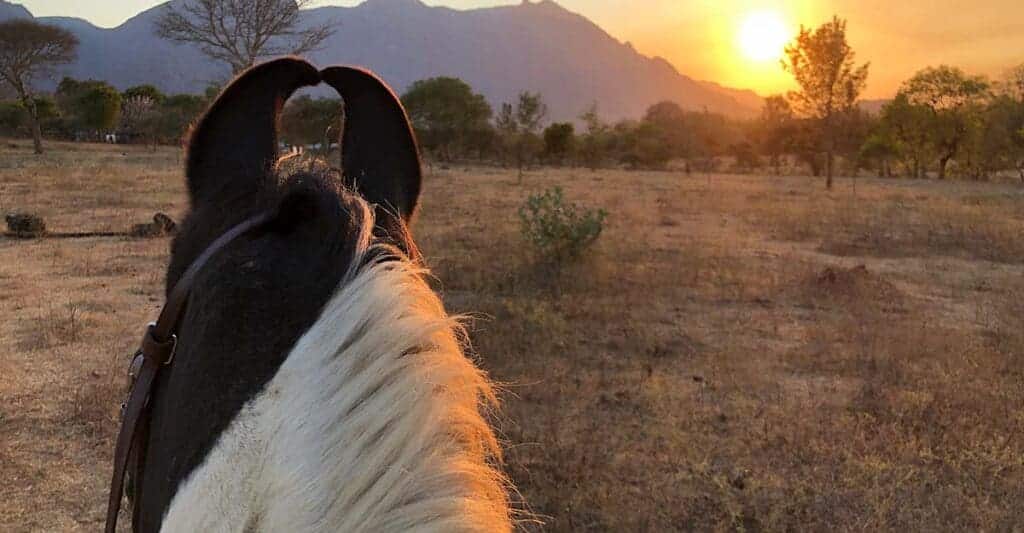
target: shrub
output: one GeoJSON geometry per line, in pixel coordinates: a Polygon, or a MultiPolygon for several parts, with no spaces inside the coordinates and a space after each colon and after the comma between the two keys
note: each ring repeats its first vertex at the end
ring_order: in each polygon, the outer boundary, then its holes
{"type": "Polygon", "coordinates": [[[602,209],[589,209],[564,200],[563,191],[559,186],[529,197],[519,211],[522,233],[526,241],[531,244],[541,258],[557,262],[576,259],[598,239],[603,230],[607,212],[602,209]]]}

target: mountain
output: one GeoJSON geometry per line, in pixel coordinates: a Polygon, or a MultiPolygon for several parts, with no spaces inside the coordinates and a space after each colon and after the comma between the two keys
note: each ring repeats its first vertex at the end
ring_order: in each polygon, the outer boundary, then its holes
{"type": "Polygon", "coordinates": [[[0,20],[5,20],[15,18],[32,18],[32,14],[25,8],[21,5],[0,1],[0,20]]]}
{"type": "MultiPolygon", "coordinates": [[[[583,16],[570,12],[551,0],[496,7],[465,10],[427,6],[419,0],[367,0],[354,7],[323,7],[302,11],[304,25],[336,24],[337,32],[309,59],[320,65],[345,63],[369,66],[400,91],[419,79],[442,75],[462,77],[494,105],[512,100],[525,89],[542,93],[555,120],[572,119],[596,101],[602,115],[609,119],[637,118],[653,103],[670,99],[689,109],[704,109],[736,116],[752,116],[760,107],[760,97],[750,91],[730,89],[682,75],[665,59],[641,55],[628,43],[620,42],[583,16]]],[[[60,73],[78,78],[104,79],[121,88],[149,82],[168,92],[199,92],[211,83],[229,77],[225,66],[211,62],[190,46],[173,44],[155,37],[152,27],[163,5],[142,12],[116,28],[102,29],[78,18],[42,17],[38,20],[67,28],[80,38],[79,59],[60,73]]],[[[20,6],[0,0],[0,20],[10,17],[9,12],[32,16],[20,6]]]]}

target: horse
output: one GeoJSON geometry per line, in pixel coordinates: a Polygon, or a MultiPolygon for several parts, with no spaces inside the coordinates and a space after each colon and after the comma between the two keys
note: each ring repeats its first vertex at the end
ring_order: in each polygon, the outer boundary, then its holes
{"type": "Polygon", "coordinates": [[[494,385],[464,352],[464,332],[425,280],[427,272],[411,234],[422,182],[419,152],[406,113],[391,88],[369,71],[352,67],[330,67],[321,71],[301,58],[287,57],[257,65],[239,75],[223,91],[188,134],[185,170],[189,209],[172,243],[166,278],[167,295],[185,275],[192,287],[177,327],[176,343],[148,392],[148,412],[134,450],[128,492],[133,529],[138,532],[169,531],[509,531],[514,526],[509,501],[510,484],[501,471],[501,448],[488,419],[497,402],[494,385]],[[326,82],[342,96],[344,111],[340,171],[321,163],[286,170],[278,157],[278,122],[283,105],[296,90],[326,82]],[[262,212],[261,224],[218,244],[210,257],[199,258],[225,231],[262,212]],[[187,273],[192,262],[206,262],[197,273],[187,273]]]}

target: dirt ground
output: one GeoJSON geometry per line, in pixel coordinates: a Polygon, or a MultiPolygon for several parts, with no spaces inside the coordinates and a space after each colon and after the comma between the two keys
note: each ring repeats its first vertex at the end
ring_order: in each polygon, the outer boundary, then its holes
{"type": "MultiPolygon", "coordinates": [[[[551,169],[531,171],[520,185],[513,170],[433,167],[428,174],[415,233],[447,304],[455,312],[472,314],[472,340],[481,365],[504,387],[504,409],[496,422],[507,445],[506,464],[527,508],[551,531],[788,530],[1024,531],[1024,189],[1016,185],[842,178],[830,193],[815,179],[551,169]],[[519,233],[518,208],[528,194],[558,184],[569,199],[609,211],[608,226],[592,253],[556,272],[537,266],[519,233]]],[[[0,237],[0,531],[93,531],[100,530],[126,357],[159,307],[168,240],[118,237],[24,240],[0,237]]],[[[27,211],[42,214],[52,232],[120,231],[149,220],[157,210],[179,216],[185,201],[177,150],[54,143],[43,158],[32,156],[27,142],[5,140],[0,145],[0,212],[27,211]]]]}

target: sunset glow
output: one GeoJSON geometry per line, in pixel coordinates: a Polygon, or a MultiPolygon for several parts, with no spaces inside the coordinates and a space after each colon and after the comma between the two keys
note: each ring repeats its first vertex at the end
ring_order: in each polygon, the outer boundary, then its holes
{"type": "Polygon", "coordinates": [[[738,35],[738,44],[745,58],[755,62],[761,62],[776,61],[782,57],[785,45],[790,40],[790,32],[782,16],[774,11],[758,11],[747,15],[743,20],[738,35]]]}

